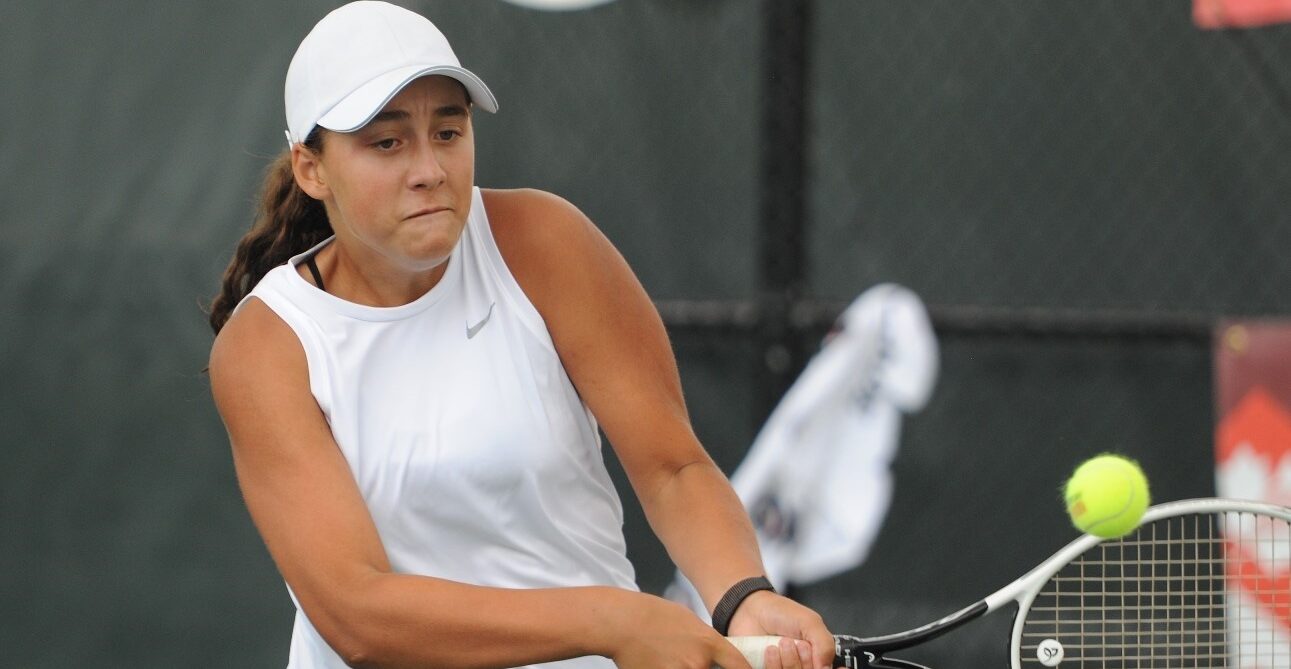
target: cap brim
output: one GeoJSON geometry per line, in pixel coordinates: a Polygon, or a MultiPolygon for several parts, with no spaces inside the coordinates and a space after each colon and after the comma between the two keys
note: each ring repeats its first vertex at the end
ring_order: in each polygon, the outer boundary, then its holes
{"type": "Polygon", "coordinates": [[[423,76],[436,75],[448,76],[462,83],[474,105],[490,113],[496,112],[498,108],[497,100],[484,82],[471,72],[459,67],[442,65],[438,66],[410,66],[391,71],[377,77],[356,89],[317,120],[317,125],[336,132],[352,132],[364,126],[409,83],[423,76]]]}

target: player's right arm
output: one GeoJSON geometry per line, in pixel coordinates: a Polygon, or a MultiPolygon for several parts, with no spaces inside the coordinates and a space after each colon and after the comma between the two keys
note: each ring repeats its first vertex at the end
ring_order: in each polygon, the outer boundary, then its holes
{"type": "Polygon", "coordinates": [[[305,352],[291,329],[259,300],[250,300],[225,324],[212,349],[209,368],[214,398],[229,434],[237,477],[249,512],[272,557],[315,628],[350,666],[402,667],[406,666],[507,667],[586,655],[611,656],[620,667],[682,667],[708,669],[713,662],[729,669],[748,669],[748,664],[718,634],[682,607],[653,596],[606,587],[555,588],[526,590],[479,587],[441,579],[393,573],[373,522],[352,475],[309,388],[305,352]]]}

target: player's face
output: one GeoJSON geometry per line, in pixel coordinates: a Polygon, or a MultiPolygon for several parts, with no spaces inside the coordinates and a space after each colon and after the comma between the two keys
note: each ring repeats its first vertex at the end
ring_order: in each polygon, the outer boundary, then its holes
{"type": "Polygon", "coordinates": [[[326,133],[316,175],[326,190],[324,200],[335,232],[350,254],[399,272],[424,272],[444,264],[460,237],[471,207],[474,170],[474,143],[468,99],[461,84],[447,77],[430,76],[413,81],[394,97],[366,126],[352,133],[326,133]]]}

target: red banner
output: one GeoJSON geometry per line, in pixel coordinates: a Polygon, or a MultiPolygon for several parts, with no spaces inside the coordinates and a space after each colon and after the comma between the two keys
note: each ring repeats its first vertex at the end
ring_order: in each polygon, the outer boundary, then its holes
{"type": "Polygon", "coordinates": [[[1291,321],[1254,321],[1221,324],[1215,340],[1215,375],[1218,424],[1216,433],[1217,489],[1220,496],[1262,500],[1291,506],[1291,321]]]}
{"type": "Polygon", "coordinates": [[[1250,28],[1291,21],[1291,0],[1194,0],[1193,9],[1193,21],[1199,27],[1205,29],[1240,28],[1250,28]]]}

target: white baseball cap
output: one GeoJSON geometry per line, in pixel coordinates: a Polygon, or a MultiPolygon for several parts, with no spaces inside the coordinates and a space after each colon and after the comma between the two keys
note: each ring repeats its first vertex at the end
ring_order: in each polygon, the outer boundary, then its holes
{"type": "Polygon", "coordinates": [[[289,145],[304,141],[315,125],[338,132],[352,132],[362,127],[411,81],[426,75],[445,75],[462,83],[474,105],[491,113],[498,109],[496,98],[480,78],[462,67],[446,38],[429,20],[416,13],[385,2],[362,0],[344,5],[325,16],[301,42],[288,68],[284,95],[289,145]]]}

